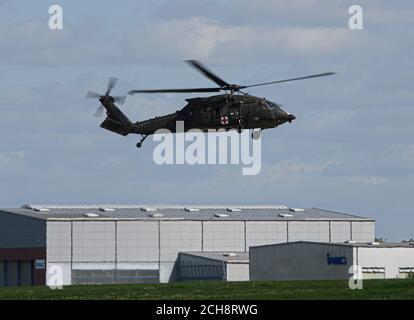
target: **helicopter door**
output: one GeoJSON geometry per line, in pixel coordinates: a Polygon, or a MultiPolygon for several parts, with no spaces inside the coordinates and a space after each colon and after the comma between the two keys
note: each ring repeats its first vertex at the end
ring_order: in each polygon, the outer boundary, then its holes
{"type": "Polygon", "coordinates": [[[226,104],[224,104],[220,109],[218,114],[219,126],[225,126],[229,124],[229,106],[226,104]]]}
{"type": "Polygon", "coordinates": [[[201,121],[203,125],[209,126],[211,122],[212,117],[211,116],[212,108],[208,107],[203,107],[201,110],[201,121]]]}
{"type": "Polygon", "coordinates": [[[233,106],[232,111],[230,113],[231,117],[236,121],[239,121],[239,119],[243,119],[242,108],[242,106],[243,102],[237,102],[239,103],[234,103],[233,106]]]}

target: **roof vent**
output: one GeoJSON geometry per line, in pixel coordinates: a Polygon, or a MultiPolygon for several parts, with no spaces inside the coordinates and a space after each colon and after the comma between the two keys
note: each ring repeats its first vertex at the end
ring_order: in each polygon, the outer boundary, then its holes
{"type": "Polygon", "coordinates": [[[116,210],[114,208],[104,207],[99,207],[99,211],[108,212],[112,212],[116,210]]]}
{"type": "Polygon", "coordinates": [[[141,211],[149,212],[156,211],[156,209],[155,208],[145,207],[141,207],[141,209],[140,207],[141,211]]]}
{"type": "Polygon", "coordinates": [[[84,213],[83,216],[86,217],[94,218],[95,217],[99,217],[99,214],[95,213],[84,213]]]}
{"type": "Polygon", "coordinates": [[[149,216],[155,218],[160,218],[165,216],[161,213],[150,213],[149,216]]]}
{"type": "Polygon", "coordinates": [[[223,256],[230,257],[235,257],[238,255],[236,253],[230,252],[226,252],[228,253],[224,253],[223,256]]]}
{"type": "Polygon", "coordinates": [[[289,211],[296,212],[304,212],[305,210],[301,208],[289,208],[289,211]]]}
{"type": "Polygon", "coordinates": [[[229,217],[229,215],[228,214],[216,213],[213,215],[218,218],[222,218],[229,217]]]}
{"type": "Polygon", "coordinates": [[[293,215],[285,213],[279,213],[278,216],[281,217],[285,218],[292,217],[293,217],[293,215]]]}
{"type": "Polygon", "coordinates": [[[242,210],[238,208],[227,208],[226,210],[229,212],[241,212],[242,210]]]}
{"type": "Polygon", "coordinates": [[[190,212],[197,212],[201,210],[198,208],[193,208],[187,207],[186,206],[185,211],[190,212]]]}

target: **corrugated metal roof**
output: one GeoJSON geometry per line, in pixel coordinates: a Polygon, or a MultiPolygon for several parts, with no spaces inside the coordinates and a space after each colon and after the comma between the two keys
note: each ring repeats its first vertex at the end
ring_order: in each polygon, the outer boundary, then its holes
{"type": "Polygon", "coordinates": [[[212,260],[228,262],[233,263],[249,263],[249,253],[247,252],[233,252],[221,251],[219,252],[180,252],[180,254],[190,255],[192,256],[199,257],[212,260]]]}
{"type": "Polygon", "coordinates": [[[58,205],[50,204],[52,205],[32,204],[24,204],[22,208],[30,209],[40,211],[43,209],[50,210],[54,209],[58,210],[69,209],[86,209],[84,210],[93,209],[109,208],[114,209],[139,209],[144,211],[148,211],[158,209],[178,209],[176,210],[195,209],[201,210],[208,209],[237,209],[241,210],[246,209],[268,209],[272,210],[285,209],[289,209],[289,207],[285,205],[193,205],[189,206],[179,205],[120,205],[112,204],[101,205],[97,204],[93,205],[58,205]]]}
{"type": "Polygon", "coordinates": [[[352,247],[375,248],[410,248],[414,249],[414,243],[401,242],[399,243],[383,243],[361,242],[352,242],[337,243],[339,242],[334,243],[307,241],[293,241],[295,242],[282,243],[268,244],[249,247],[252,248],[268,247],[279,246],[293,246],[297,244],[323,245],[324,246],[339,246],[352,247]]]}
{"type": "Polygon", "coordinates": [[[155,220],[218,220],[222,221],[229,220],[251,220],[256,221],[277,220],[281,221],[304,220],[357,220],[374,221],[374,218],[369,218],[315,208],[305,209],[302,211],[290,211],[289,207],[280,205],[255,205],[250,206],[242,205],[238,206],[232,205],[188,205],[184,206],[176,205],[25,205],[21,208],[1,209],[0,211],[43,219],[68,219],[73,220],[77,219],[88,220],[94,219],[115,220],[113,219],[136,220],[148,219],[155,220]],[[94,213],[100,215],[97,217],[85,217],[84,213],[94,213]],[[191,210],[189,211],[185,208],[195,208],[199,211],[191,210]],[[227,209],[234,208],[240,209],[232,211],[227,209]],[[114,210],[104,210],[101,208],[109,208],[114,210]],[[161,213],[162,217],[159,215],[154,215],[154,213],[161,213]],[[225,214],[225,217],[219,214],[225,214]]]}

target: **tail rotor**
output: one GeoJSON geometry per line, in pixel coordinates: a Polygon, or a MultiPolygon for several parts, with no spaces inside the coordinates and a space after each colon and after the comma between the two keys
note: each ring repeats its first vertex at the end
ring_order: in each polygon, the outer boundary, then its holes
{"type": "Polygon", "coordinates": [[[105,110],[104,103],[115,103],[115,102],[121,105],[125,102],[127,96],[126,95],[120,96],[111,96],[110,94],[113,89],[116,85],[119,79],[112,77],[110,78],[109,78],[106,92],[103,95],[93,91],[88,91],[85,97],[87,99],[99,99],[101,103],[101,104],[98,108],[94,114],[95,117],[101,117],[103,114],[105,110]]]}

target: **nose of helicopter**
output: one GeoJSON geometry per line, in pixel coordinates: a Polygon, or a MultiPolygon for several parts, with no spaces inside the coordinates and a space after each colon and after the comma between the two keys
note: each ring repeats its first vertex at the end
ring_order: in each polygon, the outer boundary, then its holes
{"type": "Polygon", "coordinates": [[[278,111],[273,114],[274,118],[277,119],[281,120],[283,122],[291,122],[296,119],[296,116],[294,115],[283,111],[283,112],[278,111]]]}
{"type": "Polygon", "coordinates": [[[296,119],[296,116],[287,112],[280,108],[273,108],[271,111],[271,115],[272,119],[273,119],[280,124],[287,122],[291,122],[296,119]]]}
{"type": "Polygon", "coordinates": [[[290,122],[296,119],[296,116],[292,114],[288,114],[288,121],[290,122]]]}

